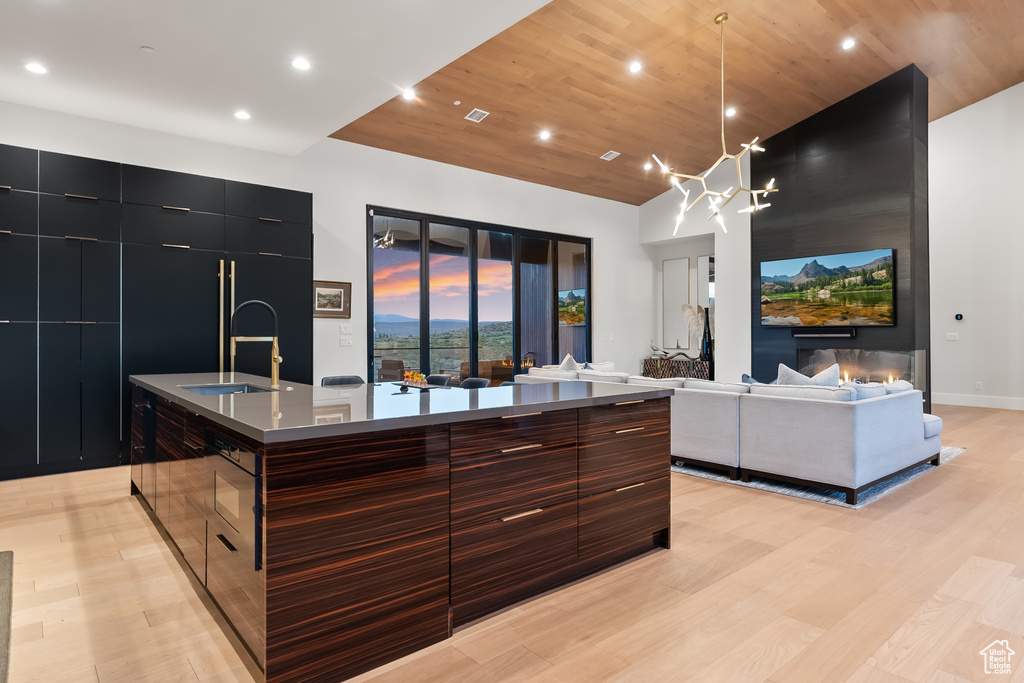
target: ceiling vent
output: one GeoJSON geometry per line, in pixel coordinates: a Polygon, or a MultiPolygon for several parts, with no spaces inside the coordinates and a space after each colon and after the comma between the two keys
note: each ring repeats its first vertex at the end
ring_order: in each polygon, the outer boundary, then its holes
{"type": "Polygon", "coordinates": [[[484,111],[477,108],[475,108],[463,118],[478,123],[480,122],[489,115],[489,112],[484,111]]]}
{"type": "Polygon", "coordinates": [[[620,153],[615,151],[609,151],[599,158],[606,161],[610,161],[614,159],[620,155],[620,153]]]}

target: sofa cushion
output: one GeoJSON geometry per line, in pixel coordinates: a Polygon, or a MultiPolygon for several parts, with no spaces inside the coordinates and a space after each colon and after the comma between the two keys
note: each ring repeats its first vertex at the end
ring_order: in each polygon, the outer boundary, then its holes
{"type": "Polygon", "coordinates": [[[905,380],[898,380],[884,385],[888,394],[898,393],[906,391],[913,390],[913,384],[905,380]]]}
{"type": "Polygon", "coordinates": [[[754,384],[749,386],[749,394],[756,395],[815,399],[835,401],[851,401],[856,400],[856,390],[844,387],[777,385],[754,384]]]}
{"type": "MultiPolygon", "coordinates": [[[[597,371],[600,372],[615,372],[615,363],[611,361],[597,363],[589,362],[584,364],[584,369],[597,371]]],[[[628,376],[628,372],[624,374],[628,376]]]]}
{"type": "Polygon", "coordinates": [[[590,370],[586,369],[581,369],[577,374],[580,380],[596,381],[620,383],[625,383],[629,375],[625,372],[603,371],[590,370]]]}
{"type": "Polygon", "coordinates": [[[808,385],[838,387],[840,383],[840,370],[838,364],[834,364],[816,374],[812,377],[808,377],[797,371],[781,363],[779,365],[777,382],[781,385],[808,385]]]}
{"type": "Polygon", "coordinates": [[[840,386],[851,389],[856,392],[856,400],[860,400],[870,398],[874,398],[887,395],[886,385],[879,383],[864,383],[846,382],[840,386]]]}
{"type": "Polygon", "coordinates": [[[557,380],[573,380],[577,379],[577,372],[570,372],[554,369],[538,368],[534,367],[529,369],[528,375],[557,380]]]}
{"type": "Polygon", "coordinates": [[[938,435],[942,432],[943,422],[940,417],[930,414],[925,413],[923,416],[924,418],[924,435],[926,439],[938,435]]]}
{"type": "Polygon", "coordinates": [[[683,388],[683,378],[654,378],[631,375],[626,380],[627,384],[643,385],[667,388],[683,388]]]}
{"type": "Polygon", "coordinates": [[[748,393],[751,385],[747,383],[736,383],[712,381],[695,378],[685,378],[683,381],[683,388],[734,393],[748,393]]]}
{"type": "Polygon", "coordinates": [[[559,370],[569,372],[577,372],[583,367],[575,361],[571,354],[566,354],[566,355],[561,362],[558,367],[559,370]]]}

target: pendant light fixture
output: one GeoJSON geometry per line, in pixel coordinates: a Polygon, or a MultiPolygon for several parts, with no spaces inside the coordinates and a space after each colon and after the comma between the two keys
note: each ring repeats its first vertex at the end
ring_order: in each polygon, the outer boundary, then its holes
{"type": "Polygon", "coordinates": [[[656,155],[652,155],[664,174],[668,175],[673,185],[682,193],[684,198],[677,219],[673,236],[677,233],[685,214],[693,208],[702,198],[707,197],[710,213],[708,220],[715,218],[724,231],[727,231],[720,211],[738,195],[744,192],[749,194],[752,198],[749,206],[739,210],[739,213],[748,213],[769,207],[771,203],[761,202],[770,193],[777,192],[778,188],[774,187],[775,179],[771,179],[764,189],[752,190],[743,186],[740,160],[747,151],[761,152],[765,149],[757,145],[759,138],[755,137],[750,143],[741,144],[742,150],[736,154],[727,154],[724,127],[725,122],[724,87],[724,25],[728,17],[727,13],[721,11],[714,19],[715,23],[721,27],[721,133],[722,155],[709,169],[698,175],[693,175],[677,172],[665,165],[656,155]],[[709,188],[707,179],[725,160],[732,160],[735,164],[737,180],[736,185],[720,191],[709,188]],[[703,191],[690,203],[691,192],[683,187],[680,179],[699,181],[703,191]]]}

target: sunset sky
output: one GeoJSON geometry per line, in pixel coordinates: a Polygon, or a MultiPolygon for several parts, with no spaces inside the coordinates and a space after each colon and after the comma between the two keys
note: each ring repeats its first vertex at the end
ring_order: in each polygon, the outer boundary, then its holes
{"type": "MultiPolygon", "coordinates": [[[[414,318],[419,318],[419,253],[411,251],[392,249],[374,249],[374,314],[396,314],[414,318]]],[[[431,255],[430,262],[431,319],[467,320],[469,311],[469,262],[467,257],[447,255],[431,255]]],[[[507,261],[478,259],[478,301],[480,321],[502,321],[511,320],[513,296],[512,285],[512,264],[507,261]]]]}

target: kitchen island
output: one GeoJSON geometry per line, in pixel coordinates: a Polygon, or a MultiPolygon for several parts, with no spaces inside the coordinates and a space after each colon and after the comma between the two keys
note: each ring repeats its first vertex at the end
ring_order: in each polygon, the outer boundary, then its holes
{"type": "Polygon", "coordinates": [[[392,384],[323,388],[285,382],[274,392],[265,378],[237,373],[133,376],[132,489],[140,494],[264,670],[268,681],[343,680],[450,636],[453,627],[668,543],[669,513],[669,389],[584,382],[533,384],[466,390],[456,388],[408,389],[392,384]]]}

